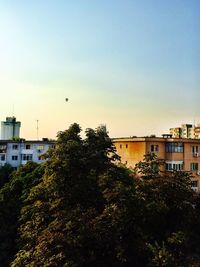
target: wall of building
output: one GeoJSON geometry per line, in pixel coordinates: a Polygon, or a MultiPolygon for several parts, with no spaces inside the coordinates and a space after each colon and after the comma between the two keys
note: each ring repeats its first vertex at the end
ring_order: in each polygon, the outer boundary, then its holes
{"type": "Polygon", "coordinates": [[[32,161],[37,163],[41,163],[45,161],[45,159],[41,156],[44,154],[54,145],[54,142],[33,141],[1,141],[0,144],[0,166],[2,166],[6,164],[6,163],[11,165],[13,167],[17,167],[21,165],[25,165],[28,161],[32,161]]]}
{"type": "Polygon", "coordinates": [[[200,159],[199,155],[200,150],[200,143],[198,142],[189,143],[191,142],[185,142],[184,147],[184,156],[185,170],[188,171],[193,171],[192,172],[195,176],[196,172],[191,170],[191,163],[198,163],[199,165],[199,170],[200,168],[200,159]],[[199,152],[195,152],[196,150],[196,148],[199,152]]]}
{"type": "Polygon", "coordinates": [[[113,139],[113,142],[116,147],[118,153],[121,158],[121,162],[126,164],[128,168],[129,167],[134,168],[138,162],[143,160],[144,155],[148,153],[155,153],[159,159],[162,159],[165,163],[163,170],[171,171],[173,170],[181,171],[181,170],[190,172],[193,176],[192,180],[198,185],[194,189],[200,193],[200,140],[187,138],[183,139],[179,138],[153,138],[117,138],[113,139]],[[173,151],[169,152],[169,146],[172,146],[172,150],[173,151]]]}
{"type": "Polygon", "coordinates": [[[117,152],[118,156],[119,154],[121,158],[121,163],[126,164],[126,166],[131,168],[135,167],[135,164],[139,161],[143,160],[143,158],[146,153],[146,149],[145,142],[141,141],[140,142],[136,142],[121,140],[123,141],[116,142],[116,143],[114,142],[117,152]]]}

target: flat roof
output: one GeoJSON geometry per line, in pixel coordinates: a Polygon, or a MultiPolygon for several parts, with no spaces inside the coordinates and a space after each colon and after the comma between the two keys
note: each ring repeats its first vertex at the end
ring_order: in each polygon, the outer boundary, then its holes
{"type": "Polygon", "coordinates": [[[26,140],[22,139],[24,140],[0,140],[0,144],[9,143],[38,143],[38,144],[42,143],[45,144],[43,143],[49,144],[53,144],[56,142],[53,140],[26,140]]]}
{"type": "Polygon", "coordinates": [[[193,143],[199,143],[200,145],[200,139],[181,138],[173,138],[155,137],[121,137],[119,138],[112,138],[112,141],[115,142],[147,142],[151,141],[158,142],[176,142],[193,143]]]}

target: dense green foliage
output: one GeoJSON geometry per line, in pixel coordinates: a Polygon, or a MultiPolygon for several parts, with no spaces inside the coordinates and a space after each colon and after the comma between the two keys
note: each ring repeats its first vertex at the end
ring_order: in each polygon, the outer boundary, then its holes
{"type": "Polygon", "coordinates": [[[79,124],[74,124],[67,130],[59,133],[55,149],[51,150],[47,156],[49,159],[45,165],[39,166],[31,163],[21,168],[13,174],[10,180],[0,191],[1,234],[0,266],[22,267],[27,266],[54,267],[133,267],[162,267],[184,267],[200,266],[200,248],[199,244],[200,234],[200,199],[191,189],[189,174],[182,172],[164,173],[160,172],[161,162],[152,154],[146,155],[143,162],[138,163],[134,172],[115,163],[119,160],[114,147],[104,128],[100,127],[95,130],[91,129],[86,130],[86,138],[82,139],[80,135],[81,130],[79,124]]]}
{"type": "Polygon", "coordinates": [[[0,167],[0,188],[2,188],[5,183],[9,182],[11,175],[14,170],[9,164],[5,164],[4,166],[0,167]]]}
{"type": "Polygon", "coordinates": [[[17,236],[17,229],[20,224],[19,220],[21,208],[23,207],[23,202],[27,197],[29,193],[31,188],[38,183],[41,178],[43,174],[43,165],[38,166],[36,163],[30,162],[25,165],[26,166],[21,167],[16,171],[12,172],[11,176],[8,182],[1,187],[0,192],[0,266],[6,267],[13,258],[17,250],[17,244],[16,246],[17,236]]]}

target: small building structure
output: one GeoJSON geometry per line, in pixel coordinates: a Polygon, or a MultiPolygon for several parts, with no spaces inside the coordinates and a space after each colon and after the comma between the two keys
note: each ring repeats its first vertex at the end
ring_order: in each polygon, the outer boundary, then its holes
{"type": "Polygon", "coordinates": [[[1,140],[12,140],[20,138],[20,132],[21,122],[18,121],[17,122],[15,117],[6,117],[6,121],[2,121],[1,124],[1,140]]]}

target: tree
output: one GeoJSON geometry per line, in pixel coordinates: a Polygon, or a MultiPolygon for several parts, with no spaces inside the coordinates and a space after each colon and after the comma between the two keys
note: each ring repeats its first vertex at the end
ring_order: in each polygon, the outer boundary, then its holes
{"type": "Polygon", "coordinates": [[[9,182],[9,181],[11,174],[14,170],[14,169],[11,165],[7,164],[3,165],[5,166],[0,167],[0,189],[2,188],[5,183],[9,182]]]}
{"type": "Polygon", "coordinates": [[[88,233],[90,232],[90,226],[88,222],[92,220],[104,206],[104,200],[98,186],[98,178],[109,166],[113,166],[112,160],[119,159],[115,152],[115,149],[104,128],[98,128],[95,130],[87,129],[85,141],[80,136],[81,127],[77,124],[73,124],[67,131],[59,132],[55,150],[50,151],[48,157],[50,158],[46,166],[45,173],[41,182],[31,190],[30,194],[25,202],[25,206],[22,210],[21,225],[20,229],[21,239],[19,244],[21,248],[12,266],[27,266],[31,265],[40,266],[80,266],[90,254],[89,245],[86,251],[86,241],[89,243],[88,233]]]}
{"type": "Polygon", "coordinates": [[[196,213],[195,204],[195,195],[191,188],[191,175],[186,172],[160,172],[160,166],[164,163],[156,158],[156,154],[146,155],[143,162],[138,163],[135,170],[140,174],[139,187],[139,191],[142,193],[145,200],[144,211],[144,218],[142,226],[144,234],[147,238],[147,243],[152,254],[149,258],[149,266],[189,266],[193,252],[190,245],[191,241],[190,235],[193,230],[192,225],[196,213]]]}
{"type": "MultiPolygon", "coordinates": [[[[17,250],[17,243],[16,245],[17,238],[17,228],[19,227],[19,223],[18,219],[20,215],[21,207],[22,209],[24,199],[28,196],[31,188],[38,183],[40,179],[43,174],[43,165],[38,166],[36,163],[30,162],[25,165],[26,166],[21,166],[17,171],[13,172],[11,176],[9,181],[0,189],[0,266],[9,266],[9,264],[13,258],[17,250]]],[[[6,171],[11,169],[8,165],[6,171]]]]}

